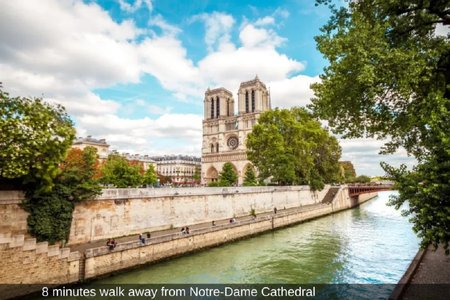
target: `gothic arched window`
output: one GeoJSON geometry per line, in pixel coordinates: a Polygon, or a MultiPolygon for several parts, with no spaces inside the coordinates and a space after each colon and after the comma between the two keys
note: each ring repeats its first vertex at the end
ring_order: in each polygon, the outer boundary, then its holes
{"type": "Polygon", "coordinates": [[[213,120],[214,116],[214,100],[215,99],[211,98],[211,117],[213,120]]]}
{"type": "Polygon", "coordinates": [[[216,152],[219,152],[219,143],[216,143],[216,152]]]}
{"type": "Polygon", "coordinates": [[[230,104],[230,100],[228,97],[227,102],[227,116],[230,116],[230,106],[229,108],[230,104]]]}
{"type": "Polygon", "coordinates": [[[245,96],[245,110],[247,114],[249,111],[249,98],[248,91],[246,91],[245,96]]]}
{"type": "Polygon", "coordinates": [[[217,97],[216,100],[216,109],[217,111],[216,114],[218,118],[220,114],[220,104],[219,97],[217,97]]]}
{"type": "Polygon", "coordinates": [[[256,111],[255,110],[255,91],[253,90],[252,89],[251,96],[252,112],[256,111]]]}
{"type": "Polygon", "coordinates": [[[211,153],[214,153],[214,144],[211,144],[211,153]]]}

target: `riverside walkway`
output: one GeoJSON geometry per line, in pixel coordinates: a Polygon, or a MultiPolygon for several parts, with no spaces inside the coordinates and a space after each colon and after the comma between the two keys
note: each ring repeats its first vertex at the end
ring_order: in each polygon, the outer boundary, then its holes
{"type": "Polygon", "coordinates": [[[445,249],[441,246],[435,251],[433,247],[429,246],[427,249],[419,251],[403,277],[397,285],[397,286],[390,298],[390,300],[394,300],[437,299],[441,299],[445,300],[450,298],[450,255],[445,255],[445,249]]]}
{"type": "MultiPolygon", "coordinates": [[[[258,214],[254,217],[250,215],[234,218],[237,223],[231,223],[229,218],[214,221],[215,225],[213,227],[212,222],[201,223],[192,225],[188,224],[184,226],[163,230],[150,232],[151,236],[151,239],[146,238],[147,231],[140,232],[146,239],[146,244],[158,243],[162,240],[170,239],[174,237],[181,236],[181,228],[188,226],[191,235],[210,230],[213,228],[224,228],[252,222],[254,222],[269,218],[273,216],[280,216],[292,214],[297,212],[310,210],[317,206],[317,204],[307,205],[300,207],[296,207],[287,209],[283,208],[277,208],[277,213],[271,212],[262,213],[258,214]]],[[[103,247],[106,249],[106,245],[107,239],[104,239],[82,244],[68,245],[72,251],[78,251],[82,254],[86,252],[86,250],[103,247]]],[[[113,237],[117,244],[117,248],[119,249],[121,245],[133,243],[139,244],[140,242],[138,238],[139,233],[133,235],[118,237],[113,237]]]]}

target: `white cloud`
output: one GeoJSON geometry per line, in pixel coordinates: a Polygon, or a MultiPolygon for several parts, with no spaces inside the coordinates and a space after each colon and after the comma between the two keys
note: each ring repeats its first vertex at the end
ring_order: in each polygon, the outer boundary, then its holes
{"type": "Polygon", "coordinates": [[[239,37],[243,47],[248,48],[273,48],[277,47],[287,40],[282,38],[276,34],[273,30],[262,28],[257,28],[252,24],[248,24],[243,27],[240,33],[239,37]]]}
{"type": "Polygon", "coordinates": [[[318,76],[312,77],[304,75],[298,75],[291,78],[287,78],[277,81],[273,81],[269,82],[271,93],[272,105],[284,108],[288,108],[294,106],[304,106],[310,103],[310,99],[315,95],[309,86],[313,83],[321,81],[318,76]]]}
{"type": "Polygon", "coordinates": [[[165,35],[174,36],[180,33],[181,31],[178,27],[171,25],[165,21],[163,17],[161,15],[157,15],[155,16],[150,18],[149,22],[147,23],[150,25],[159,27],[163,32],[165,35]]]}
{"type": "Polygon", "coordinates": [[[130,13],[136,12],[136,11],[144,5],[150,13],[153,9],[152,0],[137,0],[132,4],[129,3],[125,0],[118,0],[119,5],[122,10],[127,12],[130,13]]]}
{"type": "Polygon", "coordinates": [[[224,13],[218,12],[214,12],[210,14],[203,13],[192,17],[191,21],[203,21],[205,26],[206,33],[205,34],[205,42],[209,52],[213,51],[217,49],[222,49],[232,47],[230,40],[231,38],[230,33],[231,29],[235,22],[234,18],[230,15],[224,13]]]}
{"type": "Polygon", "coordinates": [[[128,40],[135,38],[141,33],[130,20],[119,24],[113,21],[105,11],[95,4],[85,4],[81,2],[46,1],[39,2],[19,1],[8,1],[3,4],[0,13],[0,35],[2,39],[0,46],[0,71],[5,88],[15,94],[39,96],[43,95],[47,98],[65,105],[70,114],[115,112],[120,104],[107,100],[101,99],[90,90],[93,88],[105,87],[118,82],[138,82],[141,72],[135,50],[128,40]]]}
{"type": "Polygon", "coordinates": [[[278,7],[273,14],[273,16],[278,17],[278,16],[285,19],[289,17],[289,15],[290,15],[288,10],[280,7],[278,7]]]}
{"type": "MultiPolygon", "coordinates": [[[[114,147],[118,147],[123,151],[135,153],[161,154],[154,150],[158,140],[168,138],[179,140],[188,145],[188,148],[196,148],[196,156],[200,152],[198,146],[201,142],[202,130],[202,117],[197,115],[189,114],[174,114],[166,113],[155,119],[148,118],[138,119],[139,120],[122,118],[112,114],[108,114],[104,115],[100,118],[94,115],[85,115],[78,118],[77,132],[104,138],[114,147]]],[[[178,145],[179,149],[183,149],[183,145],[178,145]]]]}
{"type": "Polygon", "coordinates": [[[137,51],[141,61],[141,67],[144,72],[151,74],[157,78],[163,87],[174,92],[180,92],[179,97],[182,98],[186,95],[198,96],[202,82],[199,71],[187,57],[187,52],[179,40],[172,36],[164,36],[151,39],[147,39],[137,46],[137,51]]]}
{"type": "Polygon", "coordinates": [[[340,139],[339,142],[343,150],[342,160],[348,160],[352,162],[358,175],[362,175],[362,174],[371,176],[378,175],[384,175],[384,171],[379,164],[382,162],[387,162],[391,165],[398,167],[401,164],[405,164],[410,168],[417,162],[412,157],[408,157],[405,150],[403,149],[398,150],[395,154],[387,155],[379,155],[380,148],[385,144],[386,140],[379,140],[372,138],[362,138],[358,139],[340,139]]]}
{"type": "Polygon", "coordinates": [[[266,17],[261,18],[255,21],[254,25],[257,26],[264,26],[271,25],[275,24],[275,20],[274,17],[270,16],[266,16],[266,17]]]}

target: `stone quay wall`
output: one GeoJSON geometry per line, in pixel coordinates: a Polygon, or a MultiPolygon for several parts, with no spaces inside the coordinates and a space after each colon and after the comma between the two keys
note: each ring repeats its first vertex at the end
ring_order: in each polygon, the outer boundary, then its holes
{"type": "Polygon", "coordinates": [[[93,200],[85,201],[77,204],[74,211],[69,244],[78,244],[98,240],[167,229],[175,227],[197,224],[235,217],[248,216],[253,209],[256,213],[271,212],[275,206],[279,209],[297,207],[319,203],[327,192],[330,186],[318,192],[313,192],[306,186],[291,186],[287,187],[240,187],[218,188],[175,188],[153,189],[110,189],[104,190],[102,195],[93,200]]]}
{"type": "Polygon", "coordinates": [[[37,243],[35,238],[28,239],[23,235],[3,235],[0,240],[0,298],[6,299],[34,292],[40,287],[32,284],[41,283],[58,285],[77,282],[80,278],[80,256],[79,252],[71,252],[69,248],[62,248],[58,245],[49,246],[47,242],[41,242],[37,243]]]}
{"type": "MultiPolygon", "coordinates": [[[[74,210],[68,245],[86,243],[98,240],[161,230],[176,227],[197,224],[216,220],[249,215],[252,210],[259,213],[272,211],[275,206],[279,209],[297,207],[319,203],[327,192],[329,187],[317,192],[311,191],[308,186],[288,186],[284,187],[239,187],[217,188],[213,187],[197,188],[114,189],[105,189],[102,194],[94,199],[77,203],[74,210]]],[[[27,213],[20,206],[23,196],[22,192],[12,191],[0,191],[0,237],[13,233],[27,235],[27,213]]]]}
{"type": "Polygon", "coordinates": [[[3,235],[20,234],[27,234],[27,219],[28,213],[23,210],[20,205],[24,197],[23,193],[20,191],[0,191],[0,242],[3,235]]]}

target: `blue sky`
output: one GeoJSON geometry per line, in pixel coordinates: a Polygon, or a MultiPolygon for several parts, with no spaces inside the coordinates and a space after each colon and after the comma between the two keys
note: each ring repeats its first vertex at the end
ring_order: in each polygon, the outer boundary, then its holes
{"type": "MultiPolygon", "coordinates": [[[[223,86],[236,94],[240,82],[253,79],[256,75],[270,87],[273,106],[286,107],[307,105],[313,95],[309,87],[311,83],[316,82],[326,62],[316,48],[314,37],[330,16],[327,7],[316,7],[313,1],[304,0],[266,1],[113,0],[109,1],[55,0],[31,1],[3,1],[0,13],[0,77],[5,89],[14,95],[31,96],[42,96],[48,101],[63,104],[75,122],[78,135],[106,138],[112,148],[124,152],[155,155],[180,153],[200,156],[201,145],[204,91],[209,87],[223,86]]],[[[377,153],[383,142],[370,139],[342,140],[343,159],[353,161],[358,173],[372,175],[383,174],[378,162],[384,160],[395,164],[412,162],[403,152],[387,157],[380,157],[377,153]]]]}
{"type": "MultiPolygon", "coordinates": [[[[300,72],[293,72],[287,76],[291,77],[299,73],[310,76],[318,76],[327,62],[316,49],[314,37],[320,33],[319,29],[327,20],[330,15],[328,9],[322,6],[316,7],[313,1],[300,0],[296,1],[194,1],[196,2],[174,0],[166,1],[151,1],[152,8],[150,12],[147,6],[141,5],[132,14],[122,9],[119,1],[86,1],[86,3],[96,3],[106,10],[111,17],[117,22],[122,22],[131,18],[139,28],[149,29],[157,34],[162,34],[161,30],[157,25],[149,24],[149,20],[155,16],[162,16],[166,22],[179,28],[182,33],[177,36],[186,50],[187,57],[195,64],[208,55],[208,48],[204,40],[206,29],[203,23],[197,16],[218,12],[234,17],[236,27],[230,28],[230,37],[232,42],[239,46],[239,26],[247,22],[255,22],[268,16],[274,18],[274,27],[279,36],[286,39],[278,48],[278,52],[285,54],[289,57],[305,64],[305,69],[300,72]]],[[[201,114],[203,107],[201,102],[191,99],[194,105],[180,105],[178,100],[173,98],[172,94],[161,86],[156,78],[150,75],[144,75],[138,84],[121,84],[111,87],[96,89],[95,92],[103,98],[114,99],[126,103],[136,99],[144,99],[149,103],[166,103],[172,112],[201,114]]],[[[143,117],[148,113],[141,111],[124,111],[119,114],[123,117],[143,117]]],[[[125,1],[131,5],[137,2],[131,1],[125,1]]],[[[242,77],[241,81],[248,80],[242,77]]]]}

